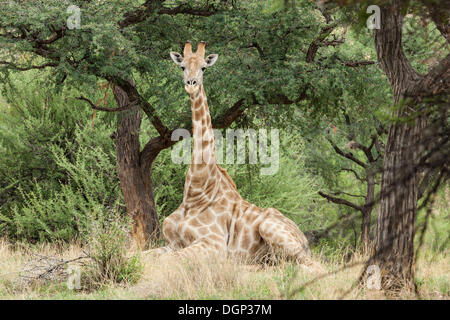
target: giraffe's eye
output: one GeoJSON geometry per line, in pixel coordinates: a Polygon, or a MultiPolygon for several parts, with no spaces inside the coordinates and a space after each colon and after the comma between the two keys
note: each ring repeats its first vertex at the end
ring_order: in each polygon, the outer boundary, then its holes
{"type": "Polygon", "coordinates": [[[206,69],[206,67],[202,67],[201,70],[204,72],[206,69]]]}
{"type": "Polygon", "coordinates": [[[185,67],[181,67],[181,68],[184,72],[185,68],[185,67]]]}

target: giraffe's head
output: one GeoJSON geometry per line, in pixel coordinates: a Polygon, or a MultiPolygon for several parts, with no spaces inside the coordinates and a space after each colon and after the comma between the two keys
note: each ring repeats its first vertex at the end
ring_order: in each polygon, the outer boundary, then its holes
{"type": "Polygon", "coordinates": [[[195,93],[199,89],[202,84],[203,80],[203,74],[206,69],[214,64],[218,58],[218,54],[210,54],[205,59],[205,50],[206,42],[199,42],[197,50],[194,54],[192,51],[192,44],[188,41],[185,45],[183,55],[176,52],[170,52],[170,55],[175,64],[179,65],[183,71],[184,80],[185,86],[185,90],[191,95],[195,93]]]}

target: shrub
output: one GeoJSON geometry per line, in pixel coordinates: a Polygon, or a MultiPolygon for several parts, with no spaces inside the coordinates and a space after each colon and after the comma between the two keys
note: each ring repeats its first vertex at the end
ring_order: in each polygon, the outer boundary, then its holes
{"type": "Polygon", "coordinates": [[[109,137],[112,130],[105,119],[95,122],[95,128],[91,126],[92,111],[83,104],[68,103],[62,98],[63,94],[56,94],[51,97],[40,94],[32,88],[9,98],[11,103],[0,116],[0,146],[2,153],[0,160],[0,232],[12,239],[21,239],[30,241],[59,240],[68,241],[77,237],[84,238],[80,231],[87,220],[87,215],[96,210],[119,210],[125,212],[116,169],[114,142],[109,137]]]}
{"type": "Polygon", "coordinates": [[[125,218],[116,211],[94,211],[89,217],[91,223],[87,225],[83,233],[87,235],[87,249],[92,262],[86,265],[82,274],[82,287],[89,290],[98,288],[105,285],[113,283],[136,283],[142,275],[143,269],[143,265],[140,260],[140,256],[136,254],[130,257],[127,256],[127,250],[129,247],[129,232],[130,220],[125,218]]]}

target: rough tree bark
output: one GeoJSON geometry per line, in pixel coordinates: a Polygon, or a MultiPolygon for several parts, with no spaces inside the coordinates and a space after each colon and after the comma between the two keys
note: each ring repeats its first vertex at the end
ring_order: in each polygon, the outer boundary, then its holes
{"type": "Polygon", "coordinates": [[[115,139],[117,159],[118,171],[121,187],[124,197],[128,214],[134,221],[132,232],[132,236],[139,247],[145,248],[152,239],[157,237],[159,233],[159,223],[156,211],[151,181],[151,176],[150,171],[152,162],[146,162],[142,165],[141,160],[139,136],[139,131],[142,118],[142,112],[139,106],[135,105],[130,108],[126,108],[131,102],[129,97],[120,86],[114,86],[114,96],[119,107],[128,109],[119,113],[119,117],[117,125],[117,131],[114,135],[115,139]]]}
{"type": "Polygon", "coordinates": [[[363,249],[363,253],[368,253],[371,249],[370,229],[371,223],[371,214],[374,206],[375,194],[375,176],[371,167],[366,170],[366,176],[367,190],[365,199],[365,203],[362,207],[362,214],[361,237],[361,241],[363,249]]]}

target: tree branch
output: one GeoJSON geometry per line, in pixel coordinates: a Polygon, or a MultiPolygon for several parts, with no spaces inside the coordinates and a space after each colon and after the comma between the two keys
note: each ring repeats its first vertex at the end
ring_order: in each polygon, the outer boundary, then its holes
{"type": "Polygon", "coordinates": [[[372,65],[376,63],[375,61],[343,61],[342,63],[346,66],[355,68],[361,66],[372,65]]]}
{"type": "Polygon", "coordinates": [[[362,182],[365,182],[365,180],[361,178],[355,170],[348,168],[341,168],[342,171],[346,171],[351,172],[354,174],[356,179],[362,182]]]}
{"type": "Polygon", "coordinates": [[[435,24],[437,28],[442,35],[449,44],[450,40],[450,34],[449,15],[450,11],[447,3],[442,5],[447,7],[442,8],[441,6],[437,5],[431,1],[421,1],[427,8],[429,12],[429,15],[431,19],[435,24]]]}
{"type": "Polygon", "coordinates": [[[223,115],[212,121],[212,124],[214,128],[220,129],[229,127],[236,119],[240,117],[245,109],[243,107],[245,99],[241,98],[243,99],[238,100],[231,108],[226,111],[223,115]]]}
{"type": "Polygon", "coordinates": [[[335,24],[331,24],[326,26],[321,30],[319,35],[310,45],[307,52],[306,57],[306,63],[310,63],[314,62],[315,56],[317,52],[317,51],[323,44],[323,42],[326,38],[334,29],[336,25],[335,24]]]}
{"type": "Polygon", "coordinates": [[[350,207],[356,210],[361,211],[362,211],[362,207],[355,204],[351,202],[344,199],[339,198],[335,197],[332,196],[319,191],[318,194],[324,198],[328,199],[327,200],[337,204],[342,204],[350,207]]]}
{"type": "Polygon", "coordinates": [[[5,65],[12,69],[20,71],[26,71],[34,69],[43,69],[49,67],[55,67],[59,65],[55,63],[46,63],[41,65],[33,66],[21,67],[23,66],[18,66],[12,63],[4,61],[0,61],[0,65],[5,65]]]}
{"type": "Polygon", "coordinates": [[[133,102],[123,107],[114,108],[110,108],[102,107],[95,105],[92,101],[87,98],[83,96],[81,96],[76,98],[77,100],[86,101],[93,109],[101,111],[112,112],[116,112],[123,111],[129,109],[137,104],[137,102],[133,102]]]}
{"type": "Polygon", "coordinates": [[[169,132],[170,130],[166,127],[162,121],[158,116],[155,109],[141,96],[135,86],[133,81],[124,80],[118,77],[114,77],[106,80],[113,82],[115,85],[115,94],[127,95],[130,102],[135,100],[137,105],[138,103],[147,116],[152,124],[160,135],[165,139],[170,140],[169,132]]]}
{"type": "Polygon", "coordinates": [[[181,4],[177,7],[169,8],[163,6],[163,0],[148,0],[141,6],[142,8],[132,11],[128,12],[124,14],[124,19],[118,22],[118,24],[121,30],[129,26],[137,24],[144,21],[153,14],[161,15],[165,14],[170,15],[184,14],[196,16],[201,16],[205,17],[210,16],[215,14],[219,11],[211,5],[204,7],[195,8],[187,5],[188,4],[181,4]]]}
{"type": "Polygon", "coordinates": [[[351,153],[346,153],[339,148],[330,138],[327,138],[328,142],[329,141],[336,153],[350,160],[351,160],[360,166],[364,168],[368,167],[367,166],[366,164],[358,159],[351,153]]]}
{"type": "Polygon", "coordinates": [[[412,91],[415,95],[419,95],[423,97],[444,93],[448,93],[450,89],[450,54],[449,54],[429,71],[416,86],[412,91]],[[416,92],[419,91],[419,94],[416,92]]]}
{"type": "Polygon", "coordinates": [[[394,91],[394,97],[400,98],[405,89],[405,85],[409,83],[413,83],[419,80],[420,76],[412,67],[409,63],[404,53],[402,46],[402,37],[403,15],[401,11],[402,1],[398,0],[392,0],[381,7],[381,13],[382,21],[380,29],[374,29],[374,35],[375,45],[379,62],[381,67],[385,73],[394,91]]]}
{"type": "Polygon", "coordinates": [[[337,195],[342,195],[340,194],[347,195],[353,197],[359,197],[364,198],[367,196],[361,195],[357,195],[341,191],[337,191],[336,192],[332,192],[330,193],[334,196],[337,195]]]}

